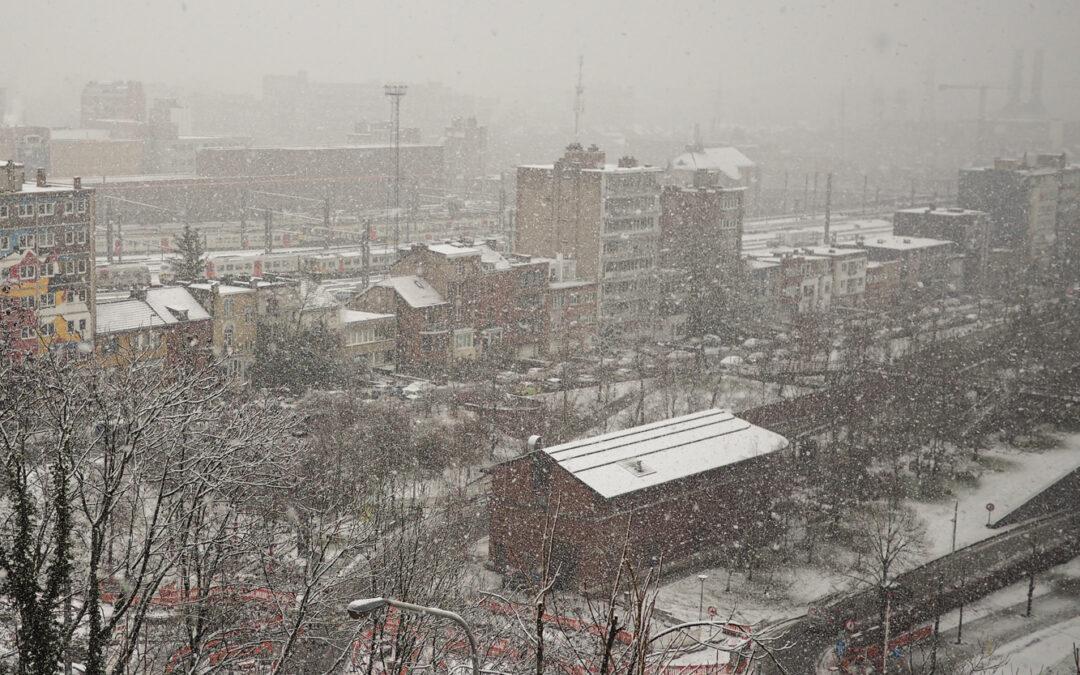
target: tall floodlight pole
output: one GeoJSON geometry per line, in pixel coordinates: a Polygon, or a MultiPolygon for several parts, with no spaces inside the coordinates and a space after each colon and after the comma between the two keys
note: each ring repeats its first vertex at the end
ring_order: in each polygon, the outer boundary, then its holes
{"type": "Polygon", "coordinates": [[[385,84],[383,93],[391,100],[392,143],[394,158],[394,174],[393,195],[394,217],[394,235],[395,257],[399,255],[400,239],[400,226],[399,222],[401,169],[400,156],[400,105],[402,97],[406,94],[407,86],[402,84],[385,84]]]}

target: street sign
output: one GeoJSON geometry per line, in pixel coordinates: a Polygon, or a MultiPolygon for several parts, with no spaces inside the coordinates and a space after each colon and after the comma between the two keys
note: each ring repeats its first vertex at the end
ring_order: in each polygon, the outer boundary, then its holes
{"type": "Polygon", "coordinates": [[[987,511],[991,511],[991,512],[995,509],[995,505],[992,503],[987,503],[985,507],[987,511]]]}
{"type": "Polygon", "coordinates": [[[714,606],[709,606],[708,609],[708,613],[710,617],[714,617],[718,615],[718,609],[714,606]]]}
{"type": "Polygon", "coordinates": [[[987,526],[989,526],[991,522],[992,512],[994,511],[995,505],[992,503],[987,503],[985,507],[988,513],[987,520],[987,526]]]}
{"type": "Polygon", "coordinates": [[[845,629],[849,632],[853,631],[855,627],[855,623],[853,619],[846,620],[844,625],[845,629]]]}

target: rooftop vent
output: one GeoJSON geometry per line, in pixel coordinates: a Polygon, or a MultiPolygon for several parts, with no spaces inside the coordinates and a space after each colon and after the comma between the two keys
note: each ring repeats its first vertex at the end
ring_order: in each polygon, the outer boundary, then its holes
{"type": "Polygon", "coordinates": [[[629,472],[636,477],[643,477],[655,473],[655,469],[647,465],[640,459],[632,459],[622,462],[620,465],[629,472]]]}

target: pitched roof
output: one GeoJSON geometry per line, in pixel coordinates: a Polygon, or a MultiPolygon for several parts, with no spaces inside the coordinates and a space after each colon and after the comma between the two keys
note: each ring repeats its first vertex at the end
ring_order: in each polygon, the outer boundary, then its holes
{"type": "Polygon", "coordinates": [[[672,160],[672,168],[694,170],[698,169],[719,170],[732,180],[741,180],[741,169],[755,166],[754,162],[747,157],[739,150],[733,147],[714,147],[712,148],[703,148],[700,152],[696,151],[686,152],[672,160]]]}
{"type": "Polygon", "coordinates": [[[736,417],[728,410],[712,409],[659,422],[547,448],[543,451],[570,473],[604,498],[611,498],[691,476],[775,452],[786,447],[789,443],[784,437],[736,417]]]}
{"type": "Polygon", "coordinates": [[[104,334],[176,324],[185,320],[181,318],[186,311],[186,321],[208,320],[210,316],[184,287],[167,287],[148,290],[146,300],[131,297],[119,300],[99,301],[96,305],[96,334],[104,334]]]}
{"type": "Polygon", "coordinates": [[[419,276],[404,276],[390,277],[379,282],[375,285],[391,288],[407,303],[413,308],[421,308],[445,304],[444,300],[435,288],[419,276]]]}

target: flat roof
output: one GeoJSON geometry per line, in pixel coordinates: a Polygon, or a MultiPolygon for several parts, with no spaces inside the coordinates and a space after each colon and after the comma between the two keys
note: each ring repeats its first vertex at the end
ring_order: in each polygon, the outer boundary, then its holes
{"type": "Polygon", "coordinates": [[[776,452],[789,446],[786,438],[734,416],[729,410],[714,409],[546,448],[542,450],[562,467],[604,498],[616,497],[776,452]]]}
{"type": "Polygon", "coordinates": [[[956,207],[917,207],[897,210],[896,213],[922,214],[923,215],[931,214],[941,216],[951,216],[956,217],[974,215],[985,215],[984,211],[973,210],[956,207]]]}
{"type": "Polygon", "coordinates": [[[919,237],[909,237],[893,235],[866,238],[856,248],[875,248],[901,251],[951,246],[954,244],[950,241],[919,237]]]}
{"type": "Polygon", "coordinates": [[[342,308],[339,311],[339,316],[342,324],[347,324],[363,322],[381,319],[392,319],[396,315],[390,314],[383,314],[352,310],[342,308]]]}

